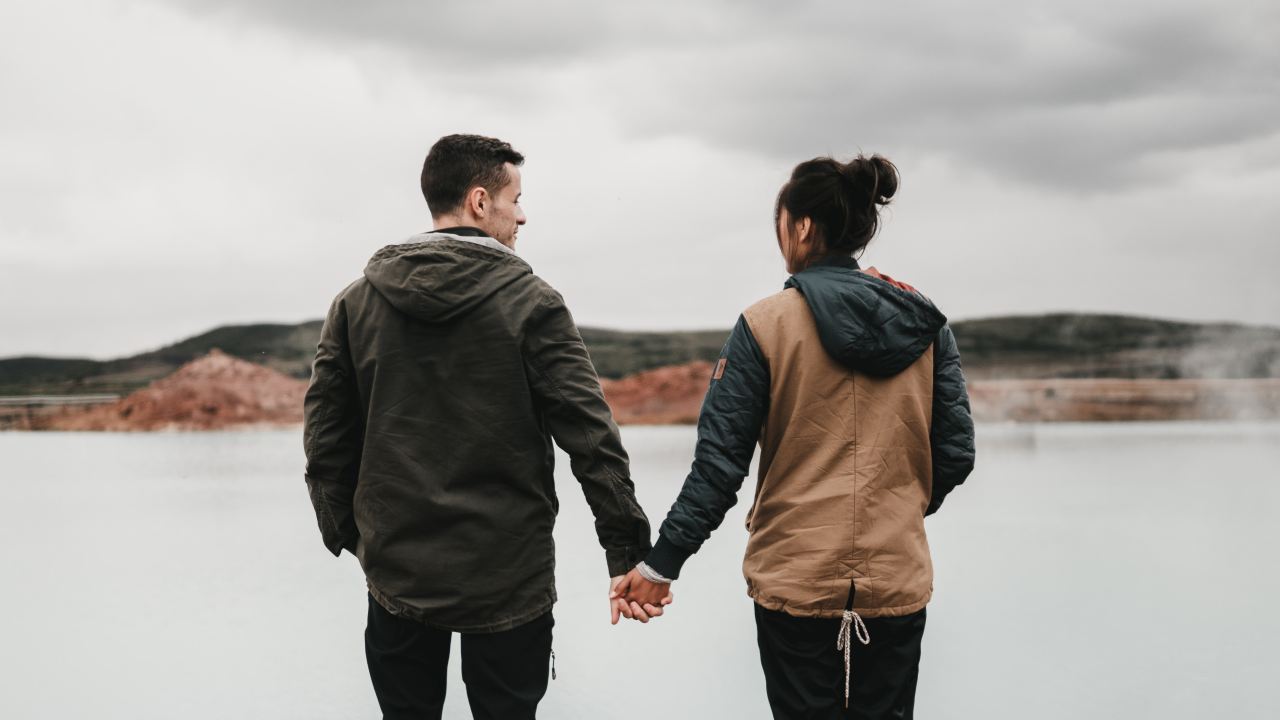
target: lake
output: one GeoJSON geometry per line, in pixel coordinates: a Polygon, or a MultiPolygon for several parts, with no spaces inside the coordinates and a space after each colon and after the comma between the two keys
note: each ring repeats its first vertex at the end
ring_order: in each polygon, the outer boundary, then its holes
{"type": "MultiPolygon", "coordinates": [[[[935,596],[929,610],[917,708],[923,718],[1280,718],[1280,699],[1270,685],[1280,673],[1280,624],[1268,610],[1280,593],[1280,424],[1177,424],[980,426],[978,470],[927,523],[936,567],[935,596]]],[[[292,431],[186,434],[0,434],[0,481],[4,510],[0,530],[0,718],[371,718],[379,716],[362,654],[366,601],[362,575],[353,556],[334,558],[322,547],[304,484],[300,432],[292,431]]],[[[585,502],[562,455],[559,466],[557,671],[540,711],[547,718],[768,718],[751,609],[740,572],[751,478],[725,524],[686,566],[667,616],[648,624],[608,625],[607,574],[585,502]]],[[[687,472],[696,433],[689,427],[624,428],[640,500],[657,527],[687,472]]],[[[468,718],[455,643],[447,717],[468,718]]]]}

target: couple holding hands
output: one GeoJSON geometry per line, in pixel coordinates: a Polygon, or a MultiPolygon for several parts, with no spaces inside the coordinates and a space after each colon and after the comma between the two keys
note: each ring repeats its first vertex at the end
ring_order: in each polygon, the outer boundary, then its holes
{"type": "Polygon", "coordinates": [[[682,568],[733,506],[758,445],[761,453],[743,568],[755,615],[766,693],[775,718],[911,718],[932,569],[924,522],[974,467],[974,431],[956,343],[944,315],[922,293],[856,261],[879,228],[879,213],[898,190],[898,170],[883,157],[818,158],[797,164],[776,198],[774,235],[790,276],[783,290],[744,310],[717,361],[701,410],[692,469],[656,536],[636,500],[626,452],[582,340],[562,297],[515,254],[517,234],[526,219],[520,205],[522,155],[500,139],[450,134],[430,148],[420,182],[436,228],[375,252],[361,277],[337,295],[325,320],[305,401],[306,480],[325,546],[336,556],[345,548],[360,560],[369,590],[365,656],[384,718],[440,718],[452,636],[459,633],[467,696],[475,718],[532,719],[547,688],[555,595],[553,528],[558,506],[553,477],[554,443],[565,451],[592,512],[610,574],[612,614],[646,622],[663,613],[682,568]]]}

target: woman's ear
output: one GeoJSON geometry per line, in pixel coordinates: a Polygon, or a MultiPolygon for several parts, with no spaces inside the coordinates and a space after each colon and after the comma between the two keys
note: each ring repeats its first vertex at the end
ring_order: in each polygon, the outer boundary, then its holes
{"type": "Polygon", "coordinates": [[[811,244],[813,241],[813,224],[811,218],[807,217],[802,217],[796,227],[796,232],[797,240],[802,244],[811,244]]]}

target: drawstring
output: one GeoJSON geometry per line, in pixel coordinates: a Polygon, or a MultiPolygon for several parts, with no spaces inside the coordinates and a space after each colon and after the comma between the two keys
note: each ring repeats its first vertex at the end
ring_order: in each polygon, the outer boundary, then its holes
{"type": "Polygon", "coordinates": [[[845,673],[845,709],[848,708],[850,689],[851,663],[851,634],[856,633],[858,640],[864,645],[868,645],[870,641],[869,633],[862,619],[856,612],[847,609],[843,613],[843,617],[837,640],[837,650],[843,650],[845,673]]]}
{"type": "Polygon", "coordinates": [[[550,655],[551,659],[551,679],[554,680],[556,679],[556,668],[555,664],[556,658],[553,648],[550,655]]]}

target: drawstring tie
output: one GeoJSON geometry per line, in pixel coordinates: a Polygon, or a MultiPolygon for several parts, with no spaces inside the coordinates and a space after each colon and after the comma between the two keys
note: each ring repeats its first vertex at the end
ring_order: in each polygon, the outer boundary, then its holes
{"type": "Polygon", "coordinates": [[[864,645],[868,645],[870,641],[869,633],[861,617],[855,612],[851,610],[844,610],[843,617],[837,640],[837,650],[842,650],[844,657],[845,679],[845,709],[848,708],[850,689],[851,663],[851,635],[855,633],[859,641],[864,645]]]}

